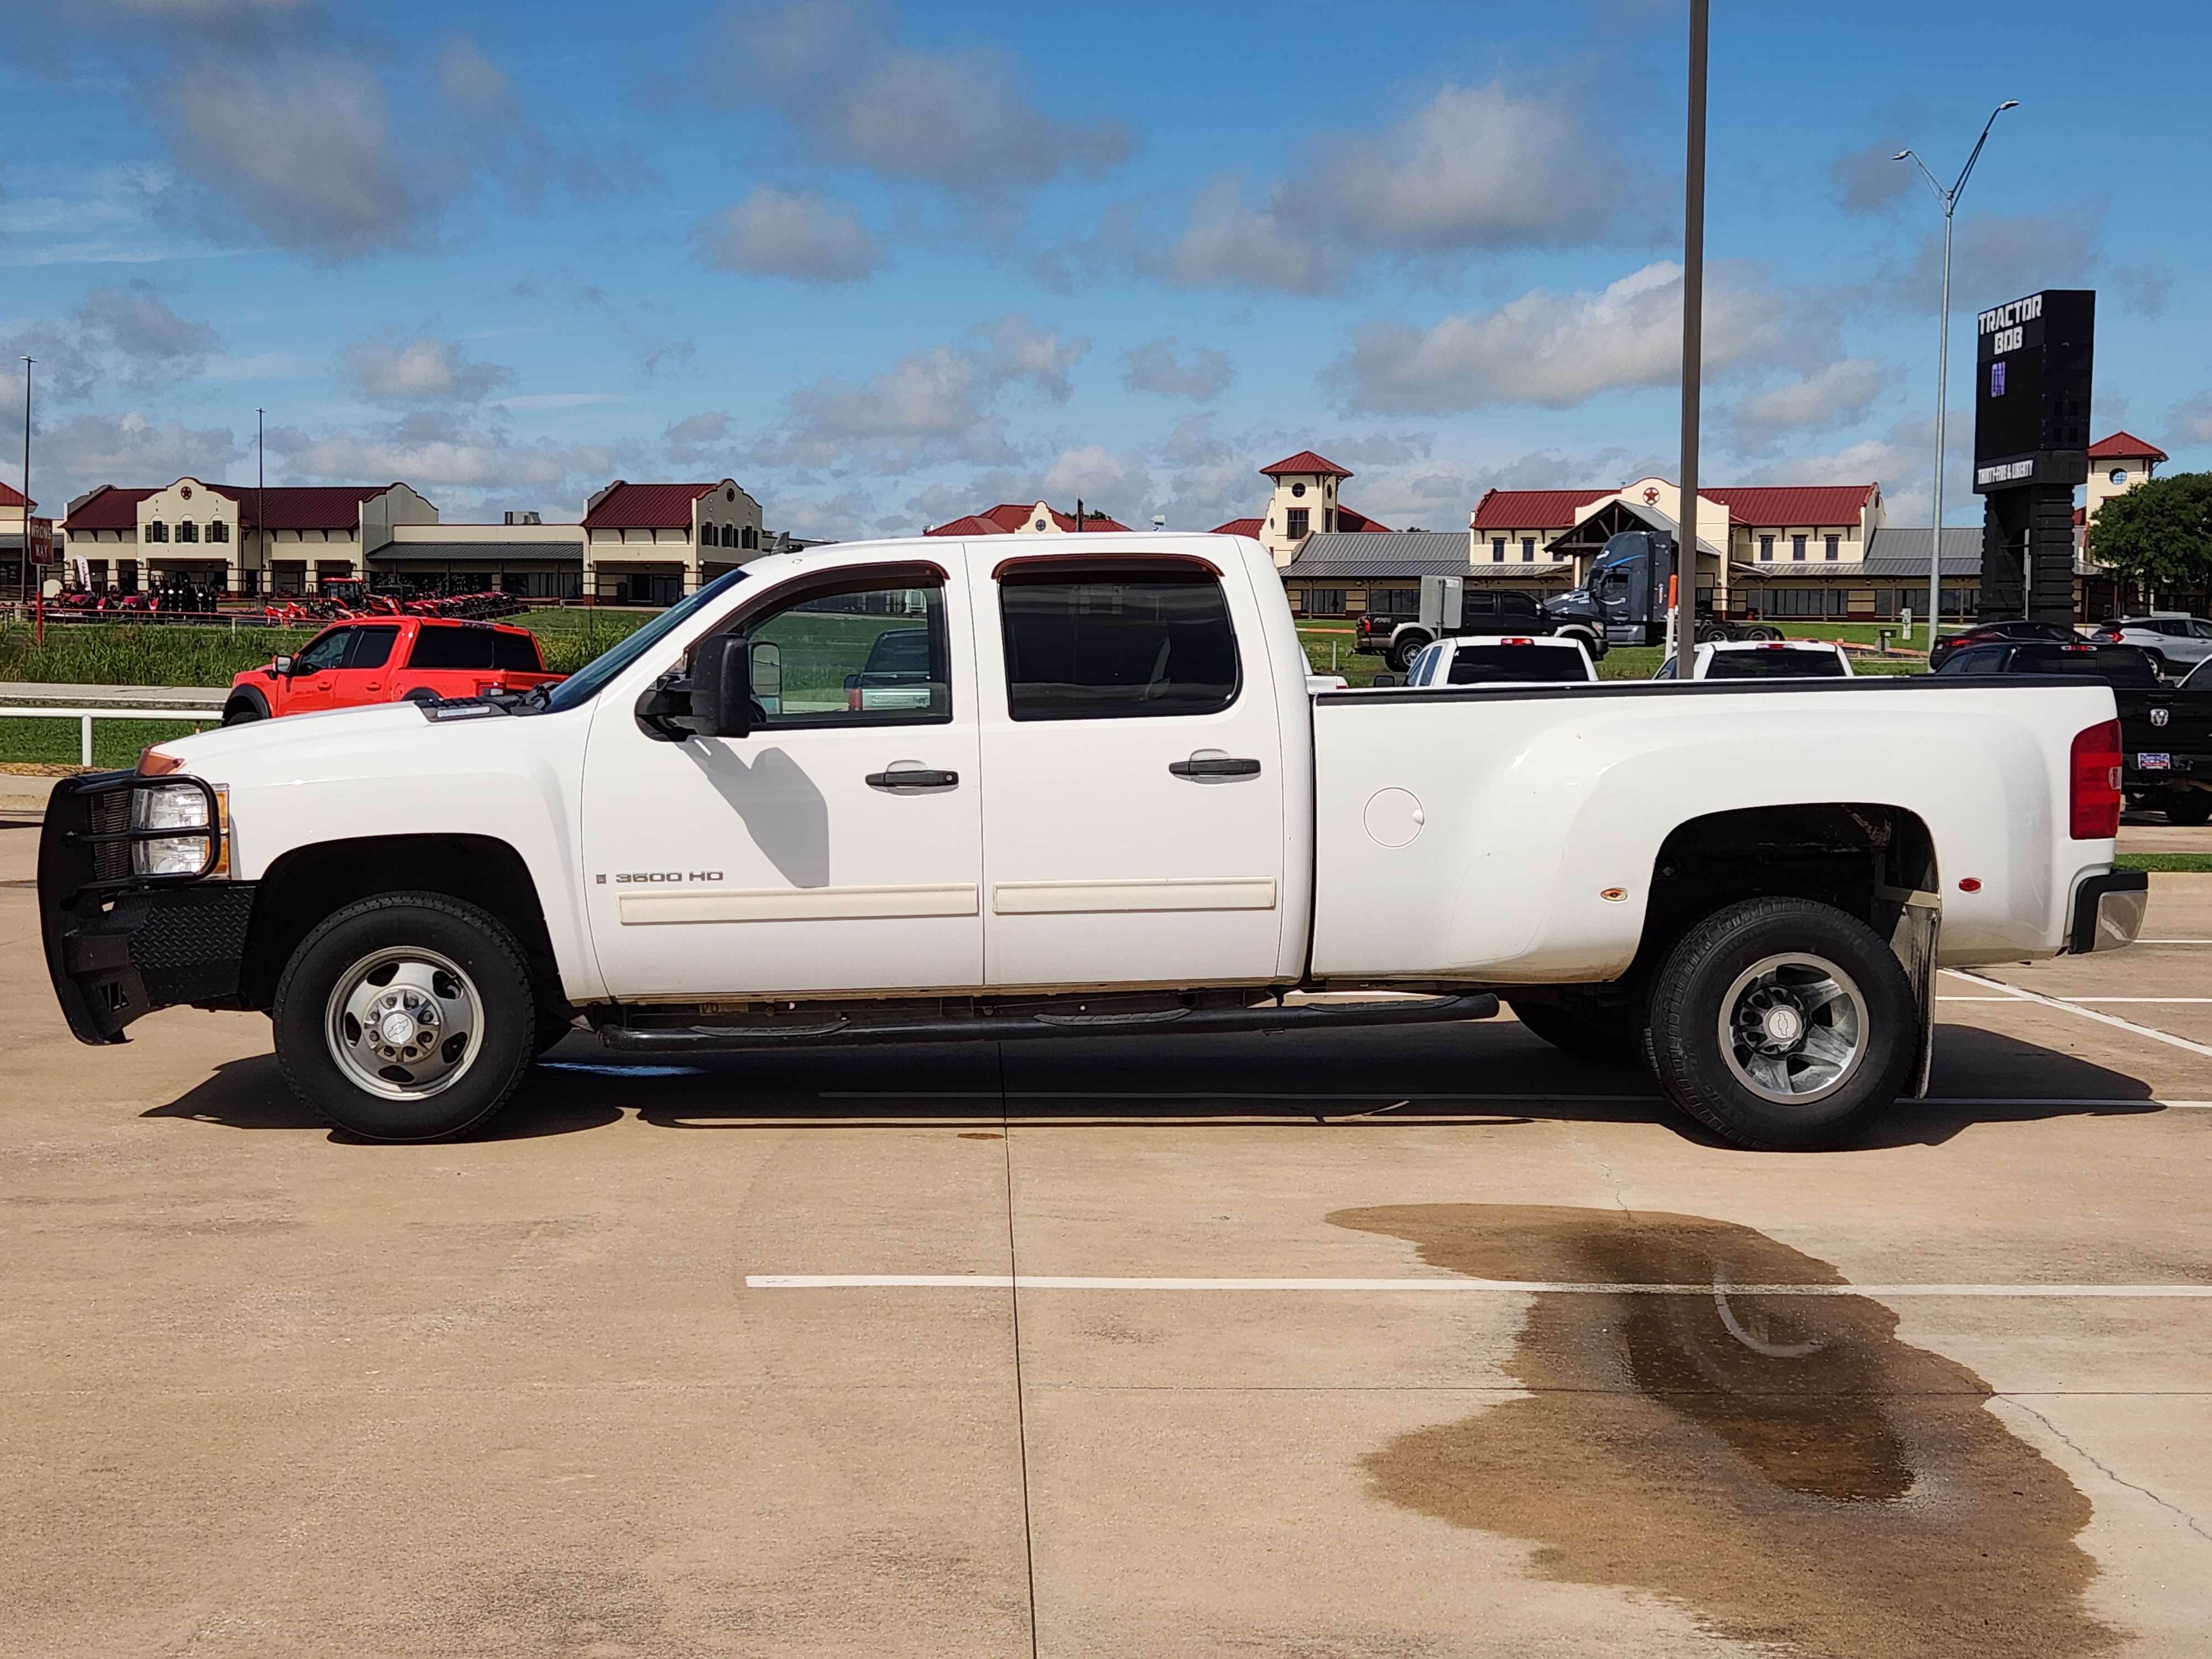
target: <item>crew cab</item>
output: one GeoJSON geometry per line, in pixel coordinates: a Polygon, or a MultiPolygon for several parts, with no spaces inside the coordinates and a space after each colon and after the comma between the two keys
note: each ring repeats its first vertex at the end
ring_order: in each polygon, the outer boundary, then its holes
{"type": "Polygon", "coordinates": [[[2178,678],[2189,673],[2199,664],[2212,659],[2212,623],[2182,612],[2153,612],[2144,616],[2106,620],[2092,630],[2092,637],[2101,642],[2122,643],[2145,650],[2161,675],[2178,678]]]}
{"type": "Polygon", "coordinates": [[[2124,945],[2139,928],[2147,879],[2113,867],[2119,754],[2111,689],[2095,679],[1996,684],[1972,677],[1676,684],[1620,682],[1307,692],[1305,658],[1271,555],[1250,538],[1097,534],[1070,551],[951,538],[836,544],[764,556],[711,581],[561,684],[468,700],[357,708],[164,740],[133,771],[79,775],[56,787],[40,843],[39,900],[50,975],[74,1034],[99,1045],[164,1005],[267,1011],[283,1073],[307,1104],[357,1137],[429,1140],[481,1124],[525,1083],[534,1054],[580,1023],[620,1052],[664,1056],[857,1044],[1267,1030],[1482,1019],[1509,997],[1528,1030],[1566,1049],[1642,1054],[1674,1105],[1744,1146],[1809,1148],[1843,1142],[1928,1078],[1935,969],[2124,945]],[[1743,756],[1799,754],[1818,766],[1744,765],[1743,756]]]}
{"type": "Polygon", "coordinates": [[[1415,660],[1404,683],[1411,687],[1507,684],[1589,684],[1599,678],[1583,644],[1578,640],[1544,636],[1474,635],[1440,641],[1426,647],[1415,660]]]}
{"type": "Polygon", "coordinates": [[[1577,621],[1562,626],[1549,613],[1548,605],[1530,593],[1486,586],[1456,576],[1422,576],[1417,612],[1412,618],[1364,614],[1356,627],[1355,650],[1382,655],[1389,668],[1407,674],[1420,653],[1438,640],[1467,635],[1559,635],[1578,641],[1594,659],[1602,659],[1607,647],[1599,629],[1577,621]]]}
{"type": "Polygon", "coordinates": [[[2198,667],[2178,685],[2168,685],[2150,653],[2139,647],[2097,641],[2061,646],[2002,643],[1961,648],[1946,660],[1937,675],[2072,674],[2094,678],[2112,686],[2122,736],[2123,785],[2130,806],[2162,811],[2174,823],[2194,825],[2212,822],[2212,663],[2198,667]]]}
{"type": "Polygon", "coordinates": [[[295,654],[276,656],[270,663],[235,675],[222,717],[225,726],[279,716],[398,701],[426,701],[520,691],[561,678],[547,671],[536,635],[526,629],[477,622],[396,617],[387,620],[344,623],[327,628],[295,654]]]}
{"type": "MultiPolygon", "coordinates": [[[[1848,654],[1836,642],[1803,640],[1761,641],[1744,640],[1698,643],[1693,649],[1691,678],[1694,680],[1758,680],[1851,678],[1854,674],[1848,654]]],[[[1676,660],[1670,657],[1653,676],[1658,680],[1676,678],[1676,660]]]]}

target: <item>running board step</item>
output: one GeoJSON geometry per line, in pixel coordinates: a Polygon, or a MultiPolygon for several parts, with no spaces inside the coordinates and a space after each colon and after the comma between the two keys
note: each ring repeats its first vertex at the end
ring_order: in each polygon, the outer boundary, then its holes
{"type": "Polygon", "coordinates": [[[1367,1002],[1263,1006],[1233,1009],[1173,1009],[1133,1014],[1076,1015],[1051,1013],[892,1022],[831,1018],[785,1025],[654,1027],[604,1026],[599,1034],[607,1048],[627,1052],[652,1054],[749,1051],[887,1044],[1029,1040],[1079,1036],[1269,1032],[1308,1029],[1410,1024],[1492,1018],[1499,1012],[1498,998],[1486,993],[1418,999],[1398,998],[1367,1002]]]}

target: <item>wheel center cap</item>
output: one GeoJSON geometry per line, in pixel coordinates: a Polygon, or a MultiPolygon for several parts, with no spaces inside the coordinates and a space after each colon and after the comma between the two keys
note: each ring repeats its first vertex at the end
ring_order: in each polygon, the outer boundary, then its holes
{"type": "Polygon", "coordinates": [[[413,1018],[404,1011],[392,1010],[383,1016],[379,1027],[380,1033],[386,1043],[397,1047],[408,1043],[415,1035],[416,1023],[413,1018]]]}
{"type": "Polygon", "coordinates": [[[1778,1043],[1794,1042],[1801,1037],[1804,1030],[1804,1019],[1799,1011],[1791,1007],[1778,1006],[1766,1010],[1764,1018],[1765,1035],[1770,1041],[1778,1043]]]}

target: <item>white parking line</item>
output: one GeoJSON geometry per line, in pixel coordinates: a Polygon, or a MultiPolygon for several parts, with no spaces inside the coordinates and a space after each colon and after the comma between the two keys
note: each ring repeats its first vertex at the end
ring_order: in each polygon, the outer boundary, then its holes
{"type": "Polygon", "coordinates": [[[745,1286],[758,1290],[888,1289],[1034,1290],[1365,1293],[1530,1294],[1741,1296],[2079,1299],[2212,1299],[2212,1284],[1908,1284],[1898,1285],[1627,1283],[1576,1281],[1503,1281],[1462,1278],[1204,1278],[964,1274],[747,1274],[745,1286]]]}
{"type": "Polygon", "coordinates": [[[2212,1059],[2212,1046],[2203,1044],[2110,1014],[2102,1013],[2078,1004],[2017,988],[1968,969],[1945,969],[1955,976],[2001,991],[2014,999],[2057,1009],[2212,1059]]]}

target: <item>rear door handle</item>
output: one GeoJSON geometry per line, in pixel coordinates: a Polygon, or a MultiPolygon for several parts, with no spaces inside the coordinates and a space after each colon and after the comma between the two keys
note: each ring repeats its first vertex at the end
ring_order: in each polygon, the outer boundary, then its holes
{"type": "Polygon", "coordinates": [[[1168,769],[1176,776],[1189,779],[1259,775],[1262,769],[1261,761],[1251,758],[1210,757],[1189,759],[1170,763],[1168,769]]]}
{"type": "Polygon", "coordinates": [[[893,792],[948,789],[957,787],[959,777],[956,771],[902,769],[868,775],[865,780],[871,787],[893,792]]]}

